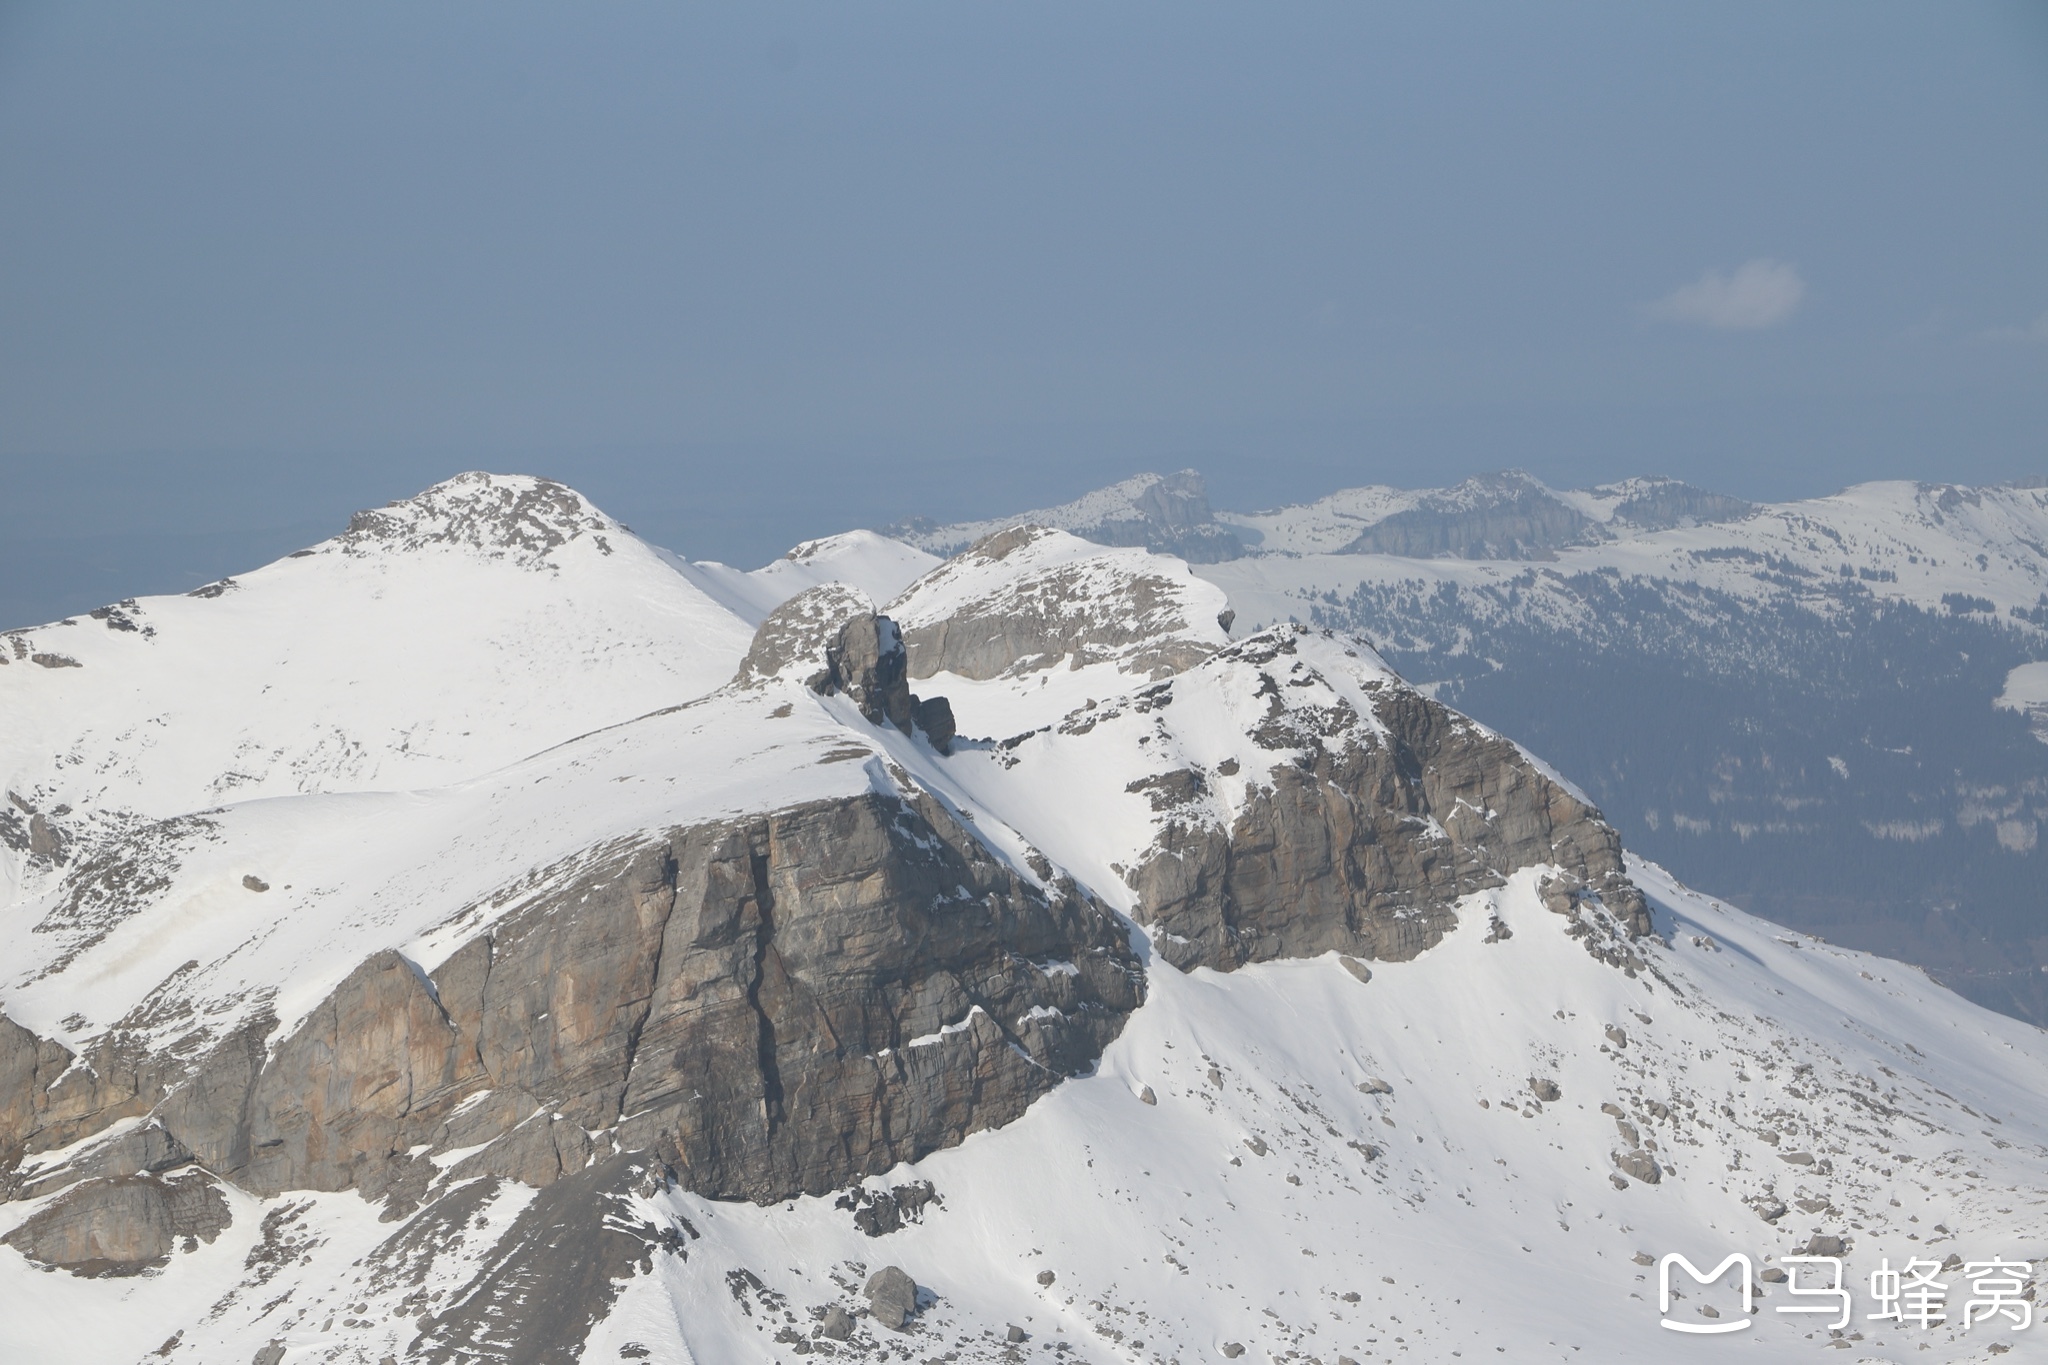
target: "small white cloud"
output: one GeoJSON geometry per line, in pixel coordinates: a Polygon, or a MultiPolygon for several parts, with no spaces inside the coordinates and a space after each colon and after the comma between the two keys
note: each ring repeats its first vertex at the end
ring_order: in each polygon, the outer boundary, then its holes
{"type": "Polygon", "coordinates": [[[1696,282],[1682,286],[1650,307],[1651,315],[1668,320],[1725,329],[1760,329],[1777,325],[1791,318],[1803,300],[1807,289],[1795,266],[1787,262],[1758,257],[1729,272],[1710,270],[1696,282]]]}
{"type": "Polygon", "coordinates": [[[2000,341],[2048,343],[2048,313],[2042,313],[2030,326],[2008,326],[1992,329],[1984,334],[1988,339],[2000,341]]]}

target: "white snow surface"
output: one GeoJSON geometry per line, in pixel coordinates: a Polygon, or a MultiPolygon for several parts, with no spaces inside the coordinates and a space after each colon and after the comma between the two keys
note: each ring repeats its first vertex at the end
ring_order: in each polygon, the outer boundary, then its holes
{"type": "Polygon", "coordinates": [[[1084,531],[1112,522],[1146,520],[1140,499],[1163,480],[1161,475],[1146,473],[1092,491],[1070,502],[1002,517],[975,520],[919,529],[898,529],[898,534],[907,543],[934,550],[965,546],[1001,530],[1022,525],[1034,525],[1069,531],[1084,531]]]}
{"type": "MultiPolygon", "coordinates": [[[[1739,520],[1657,531],[1625,530],[1606,543],[1561,548],[1550,561],[1431,559],[1334,553],[1342,529],[1300,534],[1276,548],[1303,547],[1299,553],[1273,553],[1196,567],[1197,573],[1224,588],[1239,616],[1239,632],[1281,621],[1311,618],[1314,601],[1330,593],[1342,600],[1361,584],[1399,584],[1427,594],[1441,584],[1504,587],[1516,579],[1540,594],[1553,582],[1577,573],[1613,571],[1625,576],[1685,581],[1754,601],[1799,601],[1827,611],[1824,585],[1847,578],[1879,599],[1900,600],[1936,611],[1956,609],[1945,597],[1978,599],[2011,624],[2013,608],[2034,609],[2048,592],[2048,488],[1954,486],[1892,481],[1857,485],[1830,497],[1766,506],[1739,520]]],[[[1343,493],[1304,508],[1264,514],[1275,526],[1346,497],[1343,493]]],[[[1562,617],[1576,609],[1571,594],[1556,594],[1552,611],[1562,617]]],[[[1366,489],[1367,502],[1389,490],[1366,489]]]]}
{"type": "Polygon", "coordinates": [[[805,589],[836,581],[861,589],[875,602],[887,602],[943,561],[913,546],[863,529],[802,543],[781,558],[755,571],[741,571],[713,561],[675,561],[680,571],[704,591],[754,626],[776,608],[805,589]]]}
{"type": "MultiPolygon", "coordinates": [[[[1995,1339],[2019,1361],[2048,1358],[2039,1333],[1870,1323],[1867,1277],[1883,1256],[2048,1259],[2048,1035],[1955,998],[1915,969],[1785,932],[1631,863],[1658,921],[1636,976],[1594,958],[1537,895],[1538,868],[1460,904],[1458,929],[1413,962],[1376,964],[1362,983],[1333,957],[1182,974],[1153,957],[1147,998],[1092,1075],[1063,1083],[1015,1122],[867,1184],[931,1180],[941,1201],[901,1231],[870,1240],[828,1196],[754,1208],[672,1190],[640,1199],[642,1217],[685,1232],[686,1255],[656,1254],[585,1341],[582,1362],[788,1362],[827,1304],[859,1311],[866,1274],[893,1263],[916,1278],[929,1303],[908,1335],[857,1319],[867,1358],[1121,1362],[1795,1360],[1830,1344],[1822,1320],[1777,1314],[1793,1300],[1775,1284],[1749,1329],[1693,1339],[1660,1328],[1654,1258],[1676,1250],[1704,1266],[1744,1250],[1763,1268],[1819,1233],[1846,1235],[1860,1338],[1841,1359],[1977,1361],[1995,1339]],[[1625,1123],[1655,1156],[1658,1184],[1619,1176],[1625,1123]]],[[[153,638],[88,621],[27,633],[68,642],[84,668],[0,670],[8,760],[39,803],[64,794],[173,823],[79,828],[80,850],[130,857],[151,876],[141,890],[103,899],[34,873],[0,907],[0,1009],[73,1047],[153,998],[177,1033],[228,1027],[262,1005],[293,1021],[371,952],[393,947],[429,970],[480,927],[621,842],[672,826],[907,784],[934,793],[1025,876],[1036,851],[1119,911],[1133,908],[1125,875],[1170,818],[1228,821],[1288,753],[1254,743],[1276,668],[1291,713],[1370,732],[1375,691],[1403,686],[1361,641],[1305,631],[1263,663],[1242,643],[1161,682],[1129,675],[1115,661],[982,680],[919,680],[954,701],[964,739],[950,757],[789,680],[722,688],[746,642],[746,622],[607,522],[542,551],[390,539],[381,551],[332,548],[249,575],[221,598],[151,600],[130,614],[153,638]],[[281,759],[247,783],[212,789],[236,707],[209,708],[177,674],[129,665],[190,637],[247,667],[241,720],[293,754],[357,696],[381,695],[374,764],[304,776],[281,759]],[[190,751],[140,743],[168,695],[213,727],[190,751]],[[390,736],[395,714],[446,740],[475,713],[501,718],[485,737],[421,757],[390,736]],[[99,744],[41,775],[14,717],[99,744]],[[1169,817],[1130,785],[1183,768],[1204,774],[1201,795],[1169,817]],[[296,681],[336,621],[368,622],[320,657],[347,677],[296,681]],[[425,686],[400,643],[447,661],[425,686]]],[[[377,1283],[363,1259],[397,1229],[355,1194],[231,1195],[233,1226],[159,1271],[119,1281],[46,1273],[0,1245],[0,1361],[129,1365],[177,1334],[165,1360],[243,1363],[276,1339],[286,1365],[407,1358],[419,1294],[460,1295],[530,1192],[504,1185],[415,1287],[377,1283]],[[292,1253],[261,1273],[250,1254],[268,1217],[292,1253]]],[[[1000,600],[1032,562],[934,573],[899,603],[921,622],[1000,600]]],[[[1156,574],[1217,600],[1178,560],[1061,542],[1044,550],[1106,577],[1156,574]]],[[[1674,1318],[1738,1317],[1732,1293],[1687,1287],[1674,1318]]],[[[868,565],[894,552],[856,540],[831,551],[868,565]]],[[[0,1204],[0,1234],[48,1201],[0,1204]]],[[[1907,484],[1868,495],[1920,505],[1907,484]]],[[[1308,564],[1274,557],[1215,570],[1308,564]]]]}
{"type": "Polygon", "coordinates": [[[489,771],[563,739],[706,693],[728,679],[751,638],[750,628],[671,570],[661,557],[568,490],[530,478],[466,474],[375,515],[401,530],[397,536],[350,533],[187,596],[152,597],[0,638],[11,663],[0,671],[0,789],[77,826],[165,817],[259,797],[436,786],[489,771]],[[506,512],[513,500],[554,490],[562,498],[543,521],[506,512]],[[536,527],[563,540],[539,551],[525,542],[536,527]]]}
{"type": "Polygon", "coordinates": [[[2030,719],[2033,734],[2044,743],[2048,743],[2048,661],[2019,665],[2009,672],[2003,690],[1994,703],[1998,707],[2016,711],[2030,719]]]}
{"type": "Polygon", "coordinates": [[[1219,512],[1216,519],[1248,533],[1261,551],[1300,554],[1338,553],[1372,525],[1396,513],[1414,508],[1422,492],[1375,485],[1343,490],[1305,504],[1248,514],[1219,512]]]}

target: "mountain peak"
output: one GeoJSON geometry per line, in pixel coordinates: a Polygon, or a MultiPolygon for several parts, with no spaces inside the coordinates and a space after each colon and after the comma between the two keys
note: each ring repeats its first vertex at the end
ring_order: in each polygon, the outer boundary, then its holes
{"type": "Polygon", "coordinates": [[[437,484],[412,497],[356,513],[337,542],[345,553],[364,554],[382,550],[412,551],[431,545],[458,546],[537,567],[557,548],[588,534],[602,553],[612,553],[604,534],[624,529],[571,488],[547,478],[468,471],[437,484]]]}
{"type": "Polygon", "coordinates": [[[1025,524],[1063,530],[1102,545],[1141,547],[1200,563],[1232,559],[1243,553],[1242,541],[1214,518],[1202,474],[1189,468],[1171,474],[1143,473],[1094,491],[1067,503],[1004,517],[942,525],[921,517],[886,529],[883,533],[932,553],[950,557],[1000,531],[1025,524]]]}

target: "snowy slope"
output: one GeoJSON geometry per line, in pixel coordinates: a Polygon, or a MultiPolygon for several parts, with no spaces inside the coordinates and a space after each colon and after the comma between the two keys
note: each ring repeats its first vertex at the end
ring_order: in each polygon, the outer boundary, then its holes
{"type": "MultiPolygon", "coordinates": [[[[17,824],[37,814],[71,855],[135,824],[258,797],[435,786],[485,772],[576,734],[703,694],[729,678],[752,630],[673,571],[663,559],[569,490],[543,480],[467,474],[378,512],[360,514],[347,533],[258,570],[181,596],[131,600],[93,614],[0,637],[9,666],[0,669],[0,788],[11,796],[17,824]]],[[[0,850],[0,893],[34,874],[25,838],[0,850]]]]}
{"type": "MultiPolygon", "coordinates": [[[[842,1195],[756,1206],[707,1200],[643,1168],[605,1226],[647,1230],[647,1251],[581,1347],[581,1361],[779,1362],[814,1353],[900,1359],[1101,1361],[1800,1358],[1828,1341],[1773,1285],[1753,1328],[1696,1341],[1659,1328],[1652,1256],[1748,1251],[1762,1268],[1820,1234],[1847,1237],[1853,1284],[1883,1256],[2048,1257],[2048,1034],[1961,1002],[1912,969],[1792,934],[1695,894],[1638,860],[1659,936],[1637,942],[1641,971],[1599,958],[1543,898],[1540,866],[1459,904],[1457,929],[1417,958],[1351,971],[1334,956],[1180,973],[1149,951],[1148,995],[1091,1075],[1062,1083],[1015,1122],[863,1183],[872,1192],[929,1180],[938,1199],[896,1232],[865,1236],[842,1195]],[[886,1264],[907,1269],[929,1301],[908,1335],[859,1316],[866,1274],[886,1264]],[[855,1310],[851,1341],[820,1337],[815,1309],[855,1310]]],[[[1028,666],[924,675],[919,690],[951,697],[963,737],[950,754],[805,685],[806,668],[724,687],[743,638],[696,693],[640,708],[637,674],[582,674],[596,723],[428,781],[271,786],[175,805],[169,764],[160,813],[200,818],[111,840],[102,851],[137,874],[35,887],[0,913],[0,1010],[75,1048],[123,1017],[150,1046],[189,1048],[266,1008],[290,1026],[371,953],[390,948],[429,972],[480,928],[645,832],[872,791],[928,792],[1034,884],[1063,873],[1117,911],[1138,912],[1128,873],[1174,820],[1229,821],[1301,753],[1265,729],[1274,716],[1369,735],[1378,700],[1405,687],[1368,646],[1334,633],[1286,633],[1297,667],[1280,683],[1243,650],[1224,650],[1217,589],[1177,560],[1036,533],[925,575],[895,605],[907,637],[1059,607],[1044,635],[1074,647],[1028,666]],[[1191,801],[1163,810],[1146,784],[1191,768],[1213,778],[1191,801]],[[1138,640],[1100,639],[1124,600],[1151,604],[1138,640]],[[1198,652],[1156,679],[1161,643],[1198,652]],[[1045,583],[1081,585],[1048,603],[1045,583]]],[[[425,1358],[419,1314],[458,1303],[511,1261],[505,1238],[550,1191],[446,1176],[413,1222],[350,1193],[231,1194],[228,1230],[131,1279],[48,1274],[0,1246],[0,1360],[301,1363],[425,1358]]],[[[699,604],[727,642],[735,621],[648,552],[649,592],[608,594],[612,557],[565,536],[533,571],[617,612],[605,629],[652,639],[678,600],[699,604]]],[[[1994,1338],[2020,1360],[2048,1357],[2033,1333],[1872,1330],[1860,1293],[1854,1358],[1980,1360],[1994,1338]]],[[[386,596],[427,600],[474,548],[423,543],[383,560],[386,596]]],[[[0,1202],[0,1236],[60,1196],[0,1202]]],[[[1708,1293],[1689,1289],[1674,1315],[1699,1323],[1708,1293]]],[[[31,1155],[46,1172],[77,1153],[31,1155]]]]}
{"type": "Polygon", "coordinates": [[[711,561],[675,561],[682,574],[753,626],[779,605],[809,588],[830,582],[841,582],[863,590],[873,602],[888,601],[941,562],[938,557],[903,542],[862,530],[804,542],[779,559],[758,570],[742,571],[711,561]]]}
{"type": "Polygon", "coordinates": [[[1071,502],[1003,517],[941,525],[923,517],[885,529],[885,534],[937,554],[952,555],[987,536],[1019,525],[1034,525],[1067,531],[1104,544],[1142,546],[1202,561],[1233,557],[1243,549],[1237,536],[1216,520],[1208,502],[1205,483],[1198,471],[1184,470],[1168,475],[1142,474],[1087,494],[1071,502]]]}
{"type": "Polygon", "coordinates": [[[1291,505],[1270,511],[1252,513],[1218,512],[1218,520],[1246,532],[1245,539],[1261,551],[1297,554],[1339,553],[1368,527],[1395,513],[1414,508],[1421,492],[1374,485],[1342,490],[1306,504],[1291,505]]]}

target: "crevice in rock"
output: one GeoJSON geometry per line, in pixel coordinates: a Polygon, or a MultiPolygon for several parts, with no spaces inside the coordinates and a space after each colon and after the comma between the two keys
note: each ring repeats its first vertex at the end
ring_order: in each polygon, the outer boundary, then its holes
{"type": "Polygon", "coordinates": [[[774,926],[774,896],[769,876],[769,856],[764,852],[749,854],[757,918],[751,977],[747,992],[747,1001],[757,1021],[757,1053],[761,1079],[763,1120],[771,1133],[780,1126],[783,1118],[783,1091],[777,1056],[777,1034],[774,1022],[761,1000],[762,989],[773,951],[774,926]]]}
{"type": "Polygon", "coordinates": [[[649,973],[650,991],[646,997],[634,1003],[639,1006],[638,1015],[629,1027],[625,1041],[618,1102],[612,1116],[614,1124],[625,1116],[626,1097],[632,1088],[634,1068],[639,1056],[641,1036],[652,1013],[662,974],[663,957],[669,921],[674,916],[679,866],[672,849],[664,852],[661,865],[661,879],[665,892],[666,906],[653,933],[654,949],[649,973]]]}

